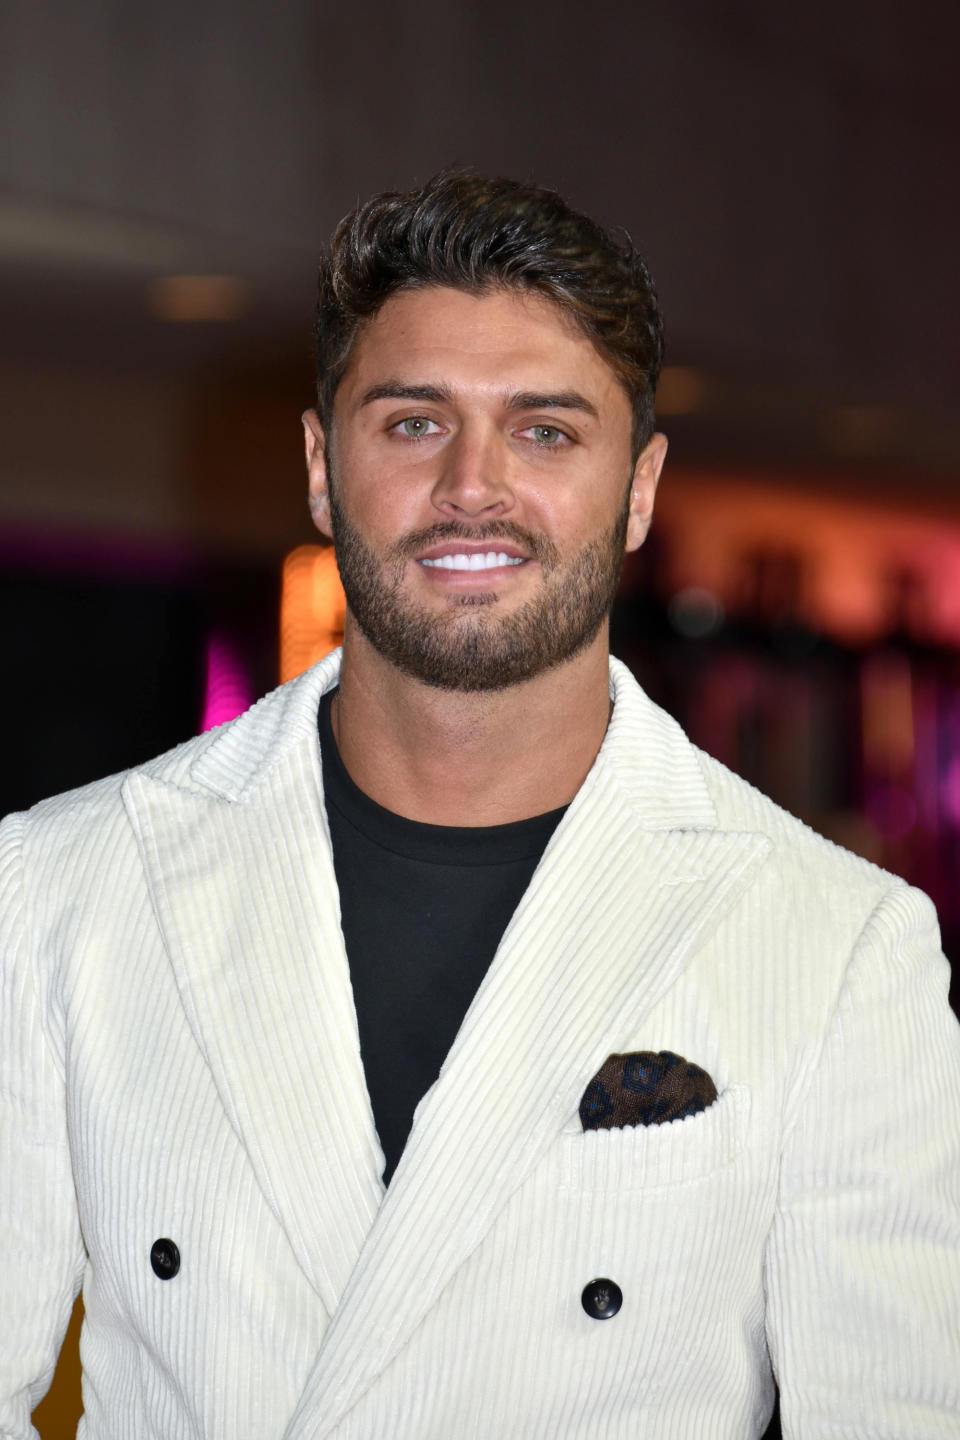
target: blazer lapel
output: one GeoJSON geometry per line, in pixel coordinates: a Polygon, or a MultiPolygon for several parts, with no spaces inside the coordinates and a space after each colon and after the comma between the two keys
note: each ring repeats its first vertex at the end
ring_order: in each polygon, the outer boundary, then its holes
{"type": "Polygon", "coordinates": [[[576,1109],[583,1089],[610,1051],[630,1049],[647,1013],[679,975],[711,930],[750,884],[770,845],[763,835],[721,832],[692,747],[673,722],[652,707],[623,670],[615,665],[616,708],[601,755],[556,833],[508,930],[433,1088],[420,1104],[408,1144],[288,1430],[286,1440],[323,1440],[394,1357],[576,1109]]]}
{"type": "Polygon", "coordinates": [[[367,1097],[324,811],[316,726],[318,695],[336,679],[336,663],[329,662],[275,694],[214,739],[187,774],[134,774],[126,784],[125,799],[138,832],[153,901],[188,1019],[261,1186],[302,1268],[331,1315],[335,1310],[382,1200],[382,1158],[367,1097]]]}

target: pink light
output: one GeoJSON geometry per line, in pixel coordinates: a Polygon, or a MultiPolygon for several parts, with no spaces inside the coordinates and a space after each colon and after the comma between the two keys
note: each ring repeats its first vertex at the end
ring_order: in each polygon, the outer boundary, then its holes
{"type": "Polygon", "coordinates": [[[868,818],[885,838],[892,840],[902,840],[914,830],[917,820],[917,806],[914,797],[900,785],[878,785],[866,799],[865,810],[868,818]]]}
{"type": "Polygon", "coordinates": [[[208,639],[206,647],[205,666],[206,673],[204,706],[201,730],[205,731],[233,719],[249,707],[254,699],[252,680],[236,650],[227,637],[221,633],[213,632],[208,639]]]}
{"type": "Polygon", "coordinates": [[[948,769],[943,788],[943,805],[947,816],[954,828],[960,828],[960,759],[955,759],[948,769]]]}
{"type": "Polygon", "coordinates": [[[196,553],[183,546],[138,536],[54,529],[47,526],[12,523],[4,520],[0,529],[0,563],[6,569],[22,569],[61,576],[143,582],[190,582],[204,574],[196,553]]]}

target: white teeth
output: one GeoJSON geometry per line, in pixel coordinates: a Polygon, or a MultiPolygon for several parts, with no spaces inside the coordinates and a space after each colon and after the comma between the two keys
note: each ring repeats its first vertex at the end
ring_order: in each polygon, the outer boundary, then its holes
{"type": "Polygon", "coordinates": [[[432,568],[442,568],[450,570],[477,571],[505,566],[514,566],[524,563],[520,557],[510,557],[500,552],[471,552],[445,555],[434,559],[424,559],[419,563],[432,568]]]}

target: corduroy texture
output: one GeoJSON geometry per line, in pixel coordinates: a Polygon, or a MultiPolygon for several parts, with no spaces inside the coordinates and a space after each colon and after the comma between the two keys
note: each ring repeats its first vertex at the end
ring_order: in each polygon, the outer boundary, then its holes
{"type": "Polygon", "coordinates": [[[599,759],[550,844],[415,1124],[387,1196],[362,1068],[323,809],[315,724],[319,694],[337,675],[334,657],[227,726],[131,774],[52,801],[6,823],[0,836],[3,960],[0,1020],[0,1437],[25,1438],[83,1271],[86,1440],[437,1440],[629,1437],[741,1440],[761,1433],[772,1400],[771,1356],[781,1385],[784,1434],[794,1440],[916,1440],[960,1434],[960,1032],[946,1005],[946,971],[929,902],[896,880],[826,844],[695,750],[614,663],[614,716],[599,759]],[[664,1050],[686,1056],[713,1076],[719,1098],[699,1114],[657,1126],[583,1132],[577,1110],[583,1091],[609,1054],[664,1050]],[[581,1309],[582,1287],[600,1275],[616,1281],[625,1296],[618,1316],[599,1323],[581,1309]],[[150,1244],[163,1235],[179,1246],[179,1275],[160,1281],[150,1268],[150,1244]]]}

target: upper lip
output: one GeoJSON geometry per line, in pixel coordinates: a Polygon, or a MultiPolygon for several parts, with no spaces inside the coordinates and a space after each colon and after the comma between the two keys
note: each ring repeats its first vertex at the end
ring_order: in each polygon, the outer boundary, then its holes
{"type": "Polygon", "coordinates": [[[431,548],[417,557],[418,560],[437,559],[447,555],[464,554],[503,554],[509,557],[526,560],[530,557],[517,545],[495,539],[483,541],[449,541],[431,548]]]}

